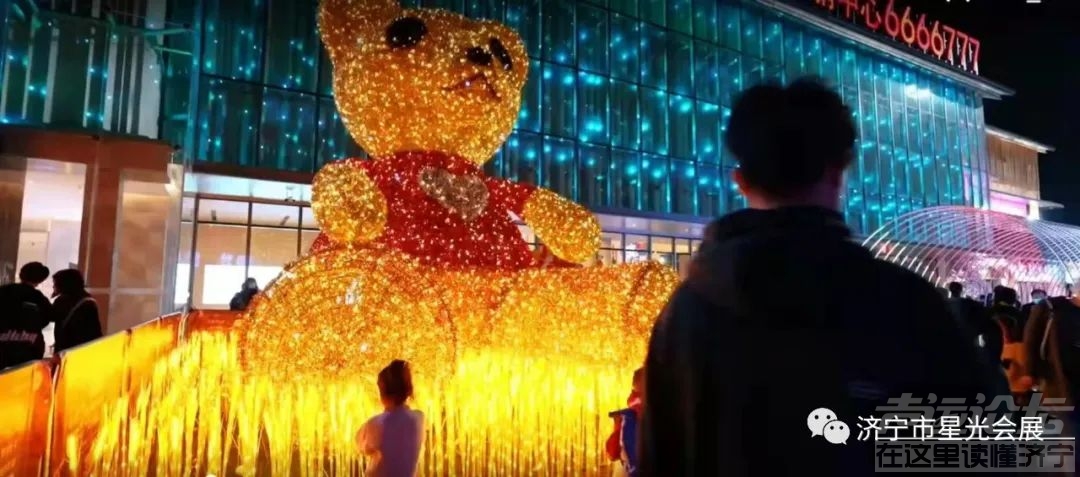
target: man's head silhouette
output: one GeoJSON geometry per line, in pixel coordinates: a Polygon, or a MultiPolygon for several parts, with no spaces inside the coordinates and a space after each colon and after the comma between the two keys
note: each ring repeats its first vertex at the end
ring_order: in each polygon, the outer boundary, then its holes
{"type": "Polygon", "coordinates": [[[816,79],[800,79],[785,87],[774,84],[757,85],[742,93],[735,102],[725,137],[725,144],[740,166],[734,173],[734,180],[752,208],[766,209],[784,206],[816,206],[836,208],[843,184],[844,170],[852,161],[857,132],[851,112],[844,104],[840,96],[816,79]]]}

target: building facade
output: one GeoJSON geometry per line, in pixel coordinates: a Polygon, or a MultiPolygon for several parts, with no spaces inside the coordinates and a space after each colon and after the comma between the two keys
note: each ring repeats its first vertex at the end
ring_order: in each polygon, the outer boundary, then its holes
{"type": "MultiPolygon", "coordinates": [[[[876,4],[852,12],[840,2],[802,0],[406,0],[405,5],[441,8],[508,23],[522,35],[532,60],[518,124],[502,149],[487,165],[488,173],[547,187],[598,212],[605,233],[598,263],[656,259],[680,268],[689,258],[708,219],[745,206],[729,176],[736,165],[721,143],[734,95],[751,85],[815,74],[836,88],[851,108],[861,134],[842,205],[848,224],[862,236],[906,212],[939,205],[989,206],[991,163],[982,104],[1010,92],[977,76],[978,47],[945,51],[944,38],[911,25],[911,41],[904,42],[909,29],[876,4]],[[916,47],[927,37],[927,53],[916,47]]],[[[308,205],[311,175],[328,161],[363,155],[342,126],[333,102],[330,64],[317,39],[315,0],[129,0],[110,11],[94,1],[16,2],[8,2],[2,110],[3,122],[71,127],[103,134],[133,134],[180,146],[178,162],[186,172],[183,197],[174,200],[180,239],[163,254],[166,268],[162,307],[191,301],[196,307],[222,307],[247,275],[264,283],[305,250],[318,231],[308,205]]]]}
{"type": "Polygon", "coordinates": [[[1041,209],[1061,208],[1061,205],[1041,199],[1039,172],[1039,156],[1054,150],[1051,147],[1000,129],[987,126],[987,143],[990,160],[990,210],[1027,217],[1034,220],[1041,219],[1041,209]]]}

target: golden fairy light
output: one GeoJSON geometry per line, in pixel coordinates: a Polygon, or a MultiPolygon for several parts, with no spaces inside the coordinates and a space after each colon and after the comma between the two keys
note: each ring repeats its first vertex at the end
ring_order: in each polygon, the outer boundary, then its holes
{"type": "Polygon", "coordinates": [[[503,26],[442,11],[403,9],[391,0],[324,0],[319,17],[321,33],[334,65],[336,100],[347,128],[373,159],[344,161],[322,169],[313,184],[313,208],[323,232],[310,254],[288,266],[230,331],[196,333],[157,363],[149,377],[106,409],[88,457],[74,436],[67,461],[81,475],[345,476],[359,474],[362,462],[353,439],[360,425],[379,410],[374,376],[392,358],[412,361],[417,391],[414,406],[424,412],[428,426],[421,468],[425,475],[596,476],[610,473],[602,446],[612,424],[606,413],[623,406],[632,372],[642,363],[650,327],[678,279],[672,270],[654,263],[582,268],[598,251],[600,230],[595,217],[582,207],[543,188],[485,176],[480,168],[504,141],[516,118],[528,61],[518,35],[503,26]],[[522,239],[511,215],[525,221],[560,262],[547,268],[522,239]]]}

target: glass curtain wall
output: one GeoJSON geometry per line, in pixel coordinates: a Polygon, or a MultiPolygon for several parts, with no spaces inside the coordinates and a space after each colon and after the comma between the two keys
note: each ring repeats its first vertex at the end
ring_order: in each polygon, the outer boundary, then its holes
{"type": "MultiPolygon", "coordinates": [[[[522,34],[532,60],[518,124],[502,151],[488,165],[489,173],[550,188],[593,208],[711,217],[745,206],[729,177],[735,163],[720,143],[734,95],[746,87],[766,80],[787,81],[806,74],[821,76],[841,92],[860,127],[858,157],[852,167],[844,200],[847,221],[863,235],[906,211],[938,205],[984,206],[988,187],[982,99],[971,90],[743,2],[707,0],[574,1],[570,0],[411,0],[405,6],[438,7],[505,22],[522,34]]],[[[319,44],[315,26],[316,1],[206,0],[197,124],[197,161],[312,172],[328,161],[362,154],[344,130],[332,104],[330,64],[319,44]]]]}

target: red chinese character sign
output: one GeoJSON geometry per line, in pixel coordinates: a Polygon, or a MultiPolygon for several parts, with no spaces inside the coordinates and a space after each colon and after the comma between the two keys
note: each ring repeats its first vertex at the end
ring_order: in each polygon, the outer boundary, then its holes
{"type": "Polygon", "coordinates": [[[969,73],[979,74],[980,41],[972,36],[951,26],[944,24],[937,20],[928,19],[926,14],[913,11],[911,6],[898,5],[895,0],[814,0],[816,5],[845,20],[860,24],[871,31],[888,37],[936,58],[969,73]]]}

